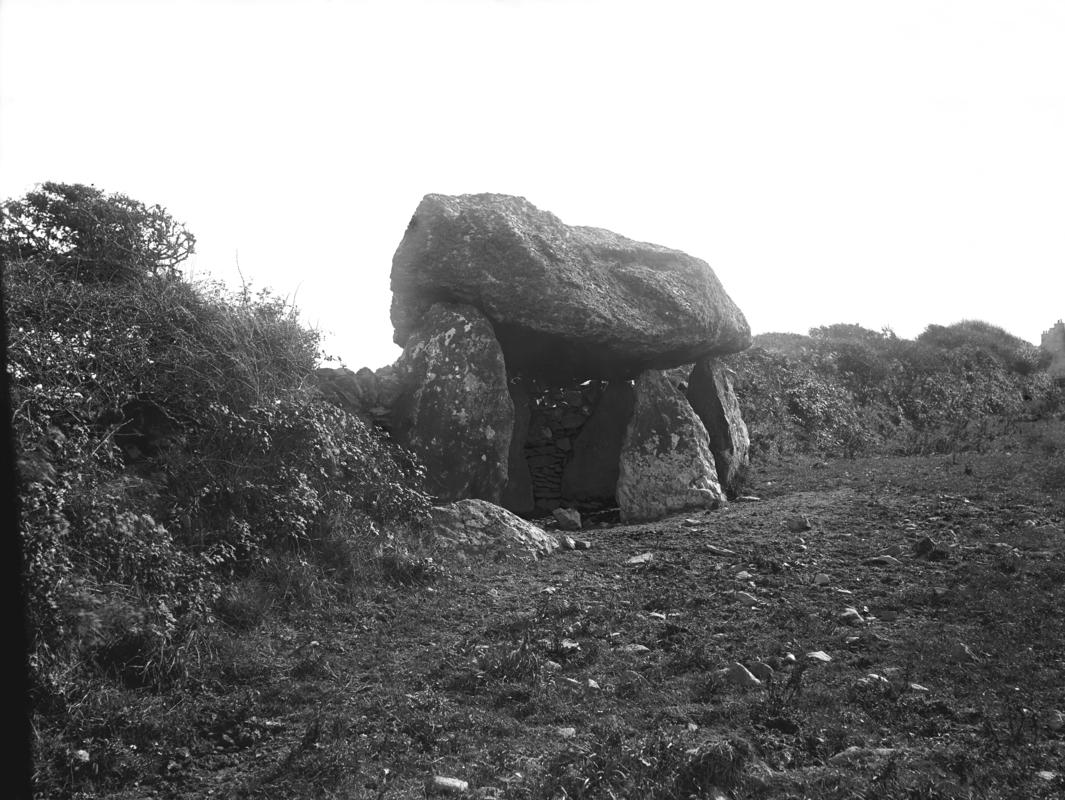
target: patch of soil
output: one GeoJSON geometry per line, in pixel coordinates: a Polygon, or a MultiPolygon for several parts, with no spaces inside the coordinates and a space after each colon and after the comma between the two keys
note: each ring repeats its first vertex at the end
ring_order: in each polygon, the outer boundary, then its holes
{"type": "Polygon", "coordinates": [[[111,797],[420,798],[434,792],[481,798],[635,797],[846,798],[1065,797],[1065,488],[1045,477],[1061,467],[1051,454],[999,453],[975,457],[879,458],[826,462],[798,460],[757,469],[746,499],[720,510],[638,525],[599,524],[576,535],[592,541],[592,549],[561,552],[533,565],[516,562],[448,566],[445,576],[426,586],[364,588],[356,602],[227,637],[212,653],[230,666],[223,679],[135,700],[185,723],[146,734],[121,729],[76,748],[116,747],[130,765],[125,780],[106,787],[111,797]],[[461,785],[433,784],[433,777],[459,778],[461,785]]]}

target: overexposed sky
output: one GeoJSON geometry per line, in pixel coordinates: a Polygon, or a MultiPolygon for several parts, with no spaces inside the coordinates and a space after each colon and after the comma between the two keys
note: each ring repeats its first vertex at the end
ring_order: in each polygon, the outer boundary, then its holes
{"type": "Polygon", "coordinates": [[[792,331],[843,321],[914,337],[928,324],[982,318],[1031,341],[1065,314],[1065,2],[1024,0],[764,0],[717,2],[534,0],[403,1],[253,0],[0,0],[0,198],[16,197],[45,180],[88,183],[166,207],[199,238],[192,269],[236,283],[236,263],[255,286],[294,296],[305,320],[330,333],[326,348],[354,369],[394,361],[389,318],[391,257],[424,193],[498,192],[521,195],[570,224],[593,225],[688,252],[709,262],[757,332],[792,331]]]}

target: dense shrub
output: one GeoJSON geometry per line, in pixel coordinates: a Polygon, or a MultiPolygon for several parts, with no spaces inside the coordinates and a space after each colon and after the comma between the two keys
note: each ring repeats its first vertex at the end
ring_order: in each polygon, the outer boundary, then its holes
{"type": "MultiPolygon", "coordinates": [[[[35,239],[37,250],[27,246],[24,230],[48,229],[59,212],[46,203],[35,226],[23,218],[14,234],[6,224],[1,248],[24,256],[5,259],[3,278],[9,325],[8,363],[20,484],[21,520],[33,640],[31,660],[39,698],[61,700],[79,666],[97,664],[135,684],[165,680],[182,666],[173,656],[181,634],[211,615],[226,581],[249,572],[276,550],[301,556],[322,547],[334,553],[341,538],[371,548],[419,523],[428,509],[417,464],[360,421],[320,399],[311,379],[320,356],[318,334],[301,325],[293,308],[270,293],[228,292],[219,284],[190,284],[174,272],[179,251],[158,244],[179,227],[164,212],[91,190],[48,184],[45,196],[62,198],[64,219],[126,220],[129,230],[109,229],[103,244],[74,235],[35,239]],[[122,253],[131,254],[124,268],[116,262],[122,253]]],[[[5,212],[31,213],[33,196],[5,207],[5,212]]]]}
{"type": "Polygon", "coordinates": [[[968,321],[947,327],[931,326],[915,341],[900,339],[889,330],[877,332],[854,325],[839,324],[812,329],[808,337],[792,334],[766,334],[755,337],[755,347],[729,359],[737,374],[736,386],[755,455],[803,452],[849,456],[864,452],[928,453],[984,448],[994,434],[1012,430],[1019,421],[1044,415],[1061,407],[1061,392],[1042,369],[1037,348],[987,323],[968,321]]]}

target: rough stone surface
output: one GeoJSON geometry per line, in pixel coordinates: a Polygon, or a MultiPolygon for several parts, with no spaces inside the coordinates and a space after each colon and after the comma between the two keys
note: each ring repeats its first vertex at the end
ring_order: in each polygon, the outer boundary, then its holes
{"type": "Polygon", "coordinates": [[[739,403],[733,387],[732,372],[720,361],[710,358],[704,358],[696,362],[687,383],[687,398],[707,430],[720,484],[730,498],[735,498],[742,487],[749,464],[750,441],[747,428],[742,418],[739,403]]]}
{"type": "Polygon", "coordinates": [[[494,504],[481,500],[463,500],[442,506],[433,507],[431,511],[433,534],[435,538],[467,556],[483,557],[492,560],[502,560],[509,557],[533,559],[548,555],[560,547],[558,540],[539,527],[494,504]]]}
{"type": "Polygon", "coordinates": [[[492,321],[511,370],[535,375],[587,378],[633,377],[647,368],[665,368],[691,363],[704,356],[738,352],[750,345],[749,325],[706,262],[666,247],[637,242],[603,229],[569,226],[520,197],[481,194],[456,196],[427,195],[417,209],[394,256],[391,276],[394,340],[403,347],[414,334],[426,310],[440,300],[473,304],[492,321]]]}
{"type": "Polygon", "coordinates": [[[552,513],[561,530],[574,531],[582,529],[582,523],[580,513],[573,509],[559,507],[554,509],[552,513]]]}
{"type": "Polygon", "coordinates": [[[687,401],[660,371],[647,371],[636,380],[634,412],[627,428],[620,456],[617,497],[622,521],[653,520],[688,509],[715,508],[725,500],[720,487],[706,429],[687,401]]]}
{"type": "Polygon", "coordinates": [[[514,426],[508,454],[508,476],[500,504],[516,514],[530,514],[534,508],[533,480],[525,454],[525,444],[528,438],[531,416],[531,405],[528,392],[523,382],[519,379],[511,379],[508,383],[514,410],[514,426]]]}
{"type": "Polygon", "coordinates": [[[389,365],[374,371],[364,367],[355,372],[345,368],[318,368],[315,375],[319,390],[324,397],[349,412],[384,429],[391,429],[391,409],[401,390],[400,382],[394,366],[389,365]]]}
{"type": "Polygon", "coordinates": [[[634,410],[635,400],[633,388],[628,381],[618,380],[609,383],[592,414],[573,443],[572,456],[562,475],[562,495],[568,500],[587,505],[612,505],[615,500],[615,492],[619,474],[620,454],[626,431],[634,410]]]}
{"type": "Polygon", "coordinates": [[[428,490],[445,501],[472,497],[498,503],[507,480],[508,457],[514,425],[514,410],[508,389],[502,353],[486,318],[470,306],[435,304],[425,315],[421,328],[412,335],[395,367],[402,389],[393,408],[393,434],[397,441],[417,454],[426,468],[428,490]]]}

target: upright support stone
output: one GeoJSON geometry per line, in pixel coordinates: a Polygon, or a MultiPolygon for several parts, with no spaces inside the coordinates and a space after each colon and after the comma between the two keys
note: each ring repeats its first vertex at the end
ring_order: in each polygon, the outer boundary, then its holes
{"type": "Polygon", "coordinates": [[[734,498],[740,491],[749,465],[749,450],[750,442],[747,428],[742,418],[739,403],[733,387],[732,372],[717,359],[705,358],[696,362],[688,381],[687,398],[707,430],[717,469],[718,480],[730,498],[734,498]]]}
{"type": "Polygon", "coordinates": [[[534,498],[532,478],[525,453],[525,444],[528,438],[531,416],[531,402],[527,388],[519,376],[509,380],[508,385],[514,409],[514,426],[508,456],[508,478],[502,497],[501,506],[516,514],[531,514],[534,509],[534,498]]]}
{"type": "Polygon", "coordinates": [[[616,380],[610,382],[596,405],[592,414],[573,443],[573,454],[562,475],[562,496],[564,500],[582,505],[606,505],[615,502],[622,445],[629,422],[632,417],[635,402],[633,388],[627,380],[616,380]]]}
{"type": "Polygon", "coordinates": [[[402,389],[395,403],[393,434],[397,441],[414,452],[426,467],[428,489],[444,501],[472,498],[498,503],[507,481],[510,443],[514,425],[514,409],[508,389],[503,354],[488,320],[472,306],[437,303],[428,310],[395,366],[402,389]]]}
{"type": "Polygon", "coordinates": [[[725,498],[717,480],[716,469],[706,429],[688,402],[660,371],[647,371],[636,380],[634,413],[628,425],[620,457],[617,496],[622,522],[650,520],[691,509],[718,507],[725,498]]]}

